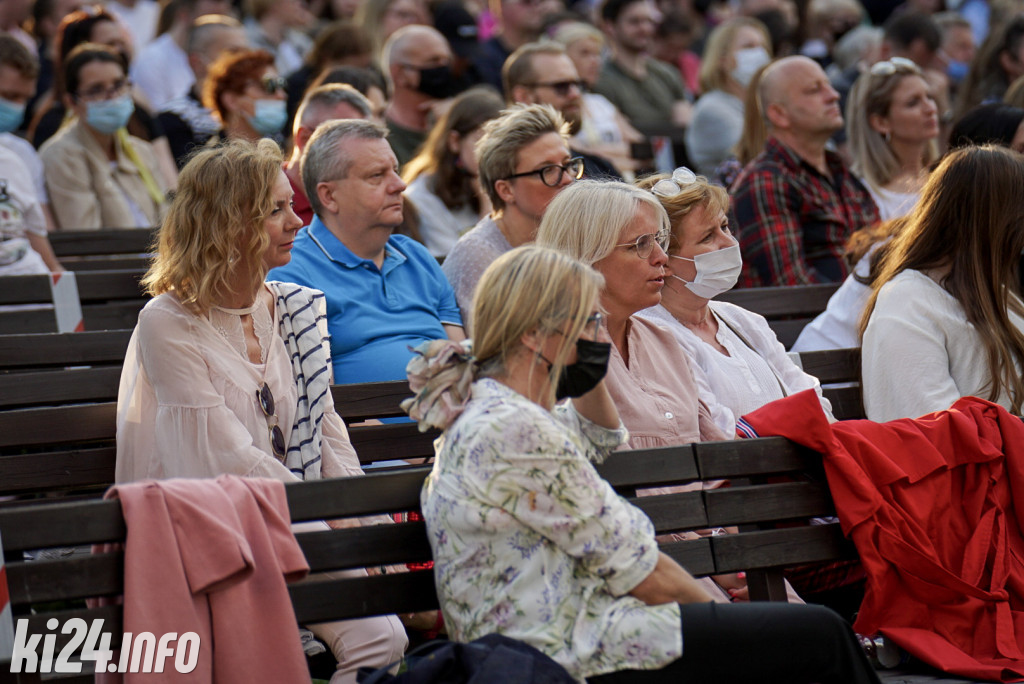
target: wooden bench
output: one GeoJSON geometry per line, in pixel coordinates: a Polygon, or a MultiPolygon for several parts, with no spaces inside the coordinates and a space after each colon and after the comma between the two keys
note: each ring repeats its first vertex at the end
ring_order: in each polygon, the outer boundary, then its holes
{"type": "Polygon", "coordinates": [[[819,314],[825,310],[828,300],[839,287],[838,283],[812,285],[734,289],[717,296],[718,300],[729,302],[764,316],[782,344],[788,349],[792,347],[803,328],[819,314]]]}
{"type": "MultiPolygon", "coordinates": [[[[834,513],[827,486],[821,480],[821,456],[781,438],[765,438],[616,453],[599,469],[603,477],[650,516],[658,534],[731,525],[743,526],[738,534],[667,543],[661,548],[697,576],[746,570],[752,596],[758,600],[781,596],[783,567],[855,557],[855,551],[836,524],[812,525],[792,523],[834,513]],[[753,484],[722,489],[632,498],[636,488],[669,485],[716,478],[752,478],[753,484]],[[766,476],[793,475],[793,481],[763,483],[766,476]]],[[[30,634],[53,634],[45,625],[50,618],[102,619],[115,645],[121,642],[121,609],[115,606],[84,608],[80,599],[117,595],[123,588],[121,552],[25,563],[18,555],[25,550],[123,541],[126,532],[119,501],[92,500],[0,509],[0,532],[7,555],[10,596],[16,619],[26,617],[30,634]]],[[[320,580],[291,585],[290,592],[297,620],[301,623],[431,609],[439,606],[430,571],[421,571],[348,579],[320,580]]],[[[416,510],[426,466],[364,476],[286,485],[293,521],[354,517],[371,514],[416,510]]],[[[298,539],[314,572],[424,561],[431,557],[423,522],[400,524],[300,534],[298,539]]],[[[939,681],[898,675],[889,681],[939,681]]],[[[69,637],[57,633],[57,653],[69,637]]]]}
{"type": "Polygon", "coordinates": [[[123,269],[142,270],[148,267],[149,256],[156,237],[156,228],[133,228],[129,229],[63,230],[50,233],[49,238],[56,255],[66,269],[75,271],[123,269]]]}
{"type": "MultiPolygon", "coordinates": [[[[133,329],[137,321],[138,314],[147,299],[138,285],[144,270],[116,270],[75,272],[85,330],[96,330],[133,329]]],[[[21,276],[0,276],[0,305],[52,304],[49,275],[26,275],[21,276]]],[[[57,328],[52,310],[28,310],[0,311],[0,335],[55,332],[57,328]]]]}

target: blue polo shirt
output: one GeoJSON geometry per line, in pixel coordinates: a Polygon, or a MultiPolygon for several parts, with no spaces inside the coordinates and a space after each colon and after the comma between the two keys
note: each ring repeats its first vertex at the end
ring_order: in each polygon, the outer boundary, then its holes
{"type": "Polygon", "coordinates": [[[393,235],[387,242],[384,261],[380,269],[373,261],[356,256],[324,226],[318,216],[296,235],[290,264],[270,270],[266,280],[293,282],[325,292],[335,383],[342,384],[406,379],[405,368],[412,355],[409,349],[424,341],[446,338],[442,323],[463,325],[453,291],[435,259],[421,244],[403,235],[393,235]]]}

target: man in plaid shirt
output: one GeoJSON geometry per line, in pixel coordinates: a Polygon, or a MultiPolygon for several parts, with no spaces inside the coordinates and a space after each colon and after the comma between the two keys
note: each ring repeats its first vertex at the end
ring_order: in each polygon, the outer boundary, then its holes
{"type": "Polygon", "coordinates": [[[745,262],[738,286],[780,286],[842,281],[849,271],[843,257],[845,244],[854,231],[879,221],[878,209],[864,186],[853,176],[838,155],[825,149],[828,139],[844,125],[838,96],[820,65],[805,57],[784,58],[766,69],[759,85],[759,102],[769,134],[765,150],[746,167],[731,188],[735,230],[745,262]]]}

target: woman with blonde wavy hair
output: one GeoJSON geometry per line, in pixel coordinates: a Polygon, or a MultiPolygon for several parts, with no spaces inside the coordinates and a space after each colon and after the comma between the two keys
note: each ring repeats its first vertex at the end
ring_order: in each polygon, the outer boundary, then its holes
{"type": "MultiPolygon", "coordinates": [[[[292,210],[292,189],[281,168],[281,152],[272,140],[235,141],[199,152],[182,170],[177,193],[159,232],[157,254],[142,284],[153,298],[142,310],[127,351],[118,394],[116,482],[178,477],[205,478],[225,474],[293,481],[363,474],[343,422],[335,413],[330,389],[331,369],[323,294],[294,284],[263,281],[268,269],[288,263],[292,242],[301,222],[292,210]]],[[[383,667],[400,656],[406,644],[405,630],[393,615],[310,626],[340,660],[332,684],[353,683],[359,666],[383,667]]]]}
{"type": "Polygon", "coordinates": [[[947,156],[931,175],[918,205],[889,247],[862,318],[862,379],[866,417],[878,422],[943,410],[965,395],[990,400],[1019,415],[1024,405],[1024,303],[1021,299],[1020,273],[1024,234],[1024,157],[1001,146],[959,148],[947,156]]]}

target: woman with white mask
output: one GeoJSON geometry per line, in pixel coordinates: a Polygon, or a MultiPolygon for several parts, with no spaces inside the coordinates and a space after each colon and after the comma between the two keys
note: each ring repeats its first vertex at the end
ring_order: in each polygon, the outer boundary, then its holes
{"type": "Polygon", "coordinates": [[[734,286],[743,264],[738,245],[729,228],[726,212],[730,203],[727,192],[684,167],[676,170],[671,177],[663,174],[644,178],[636,185],[653,193],[669,215],[672,233],[667,252],[667,274],[660,304],[640,312],[637,316],[668,328],[690,357],[700,398],[710,409],[716,426],[730,431],[739,417],[772,401],[806,389],[814,388],[826,413],[831,415],[831,405],[823,396],[817,379],[805,373],[792,362],[763,317],[732,304],[712,300],[734,286]]]}
{"type": "Polygon", "coordinates": [[[700,173],[712,177],[716,168],[726,160],[743,132],[744,108],[744,96],[748,85],[757,71],[771,61],[771,44],[767,28],[758,20],[746,17],[736,17],[720,24],[711,32],[703,54],[699,74],[702,93],[694,107],[692,123],[686,131],[685,140],[688,155],[700,173]]]}

